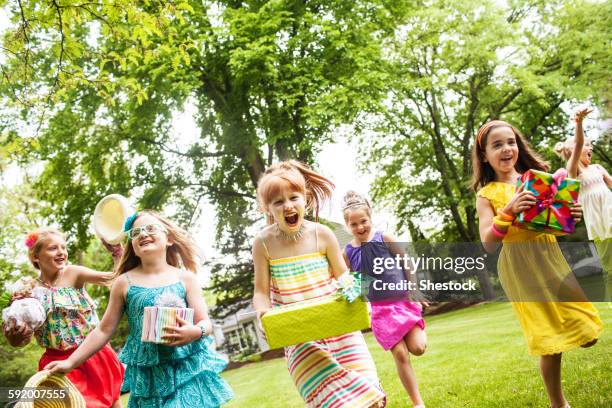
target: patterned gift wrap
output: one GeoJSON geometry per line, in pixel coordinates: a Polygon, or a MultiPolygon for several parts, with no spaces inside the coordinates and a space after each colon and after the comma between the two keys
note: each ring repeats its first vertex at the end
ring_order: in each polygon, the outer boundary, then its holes
{"type": "Polygon", "coordinates": [[[267,341],[271,349],[278,348],[305,342],[337,336],[356,331],[370,328],[370,318],[367,303],[359,299],[349,303],[346,299],[335,295],[331,295],[278,307],[271,310],[264,314],[262,318],[262,324],[266,334],[267,341]]]}
{"type": "Polygon", "coordinates": [[[145,307],[142,323],[142,332],[141,341],[146,342],[165,344],[170,342],[170,340],[161,338],[165,334],[164,329],[165,326],[178,326],[177,316],[193,324],[194,314],[194,310],[190,308],[160,307],[155,306],[150,307],[145,307]]]}
{"type": "Polygon", "coordinates": [[[519,214],[516,219],[514,225],[524,229],[544,232],[556,235],[566,235],[574,232],[575,224],[570,211],[572,205],[578,201],[580,181],[575,179],[565,178],[566,173],[563,168],[552,174],[535,170],[529,170],[522,175],[517,182],[517,189],[523,186],[524,190],[532,192],[538,201],[529,209],[519,214]]]}

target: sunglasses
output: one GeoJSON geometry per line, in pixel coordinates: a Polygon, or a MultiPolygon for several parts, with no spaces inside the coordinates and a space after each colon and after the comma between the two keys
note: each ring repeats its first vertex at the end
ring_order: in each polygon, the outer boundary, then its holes
{"type": "Polygon", "coordinates": [[[153,223],[154,224],[149,224],[138,227],[133,228],[127,231],[126,233],[129,240],[139,239],[144,233],[147,236],[152,235],[156,235],[161,232],[167,233],[167,229],[161,224],[153,223]]]}

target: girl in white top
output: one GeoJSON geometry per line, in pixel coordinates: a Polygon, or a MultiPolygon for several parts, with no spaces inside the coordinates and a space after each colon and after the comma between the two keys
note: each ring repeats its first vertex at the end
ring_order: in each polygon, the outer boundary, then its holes
{"type": "Polygon", "coordinates": [[[589,239],[594,241],[604,270],[604,277],[606,284],[606,298],[609,302],[612,292],[612,284],[610,276],[612,268],[612,193],[610,189],[612,185],[612,178],[606,170],[600,164],[591,164],[592,152],[592,145],[590,141],[585,139],[582,124],[584,118],[593,110],[586,108],[576,112],[574,119],[576,124],[575,137],[564,142],[556,143],[555,152],[567,162],[568,177],[577,178],[581,181],[580,198],[584,213],[584,218],[589,239]]]}

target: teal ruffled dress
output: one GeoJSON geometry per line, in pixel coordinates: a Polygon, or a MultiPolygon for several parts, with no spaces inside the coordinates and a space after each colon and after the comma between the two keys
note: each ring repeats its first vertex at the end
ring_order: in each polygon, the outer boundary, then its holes
{"type": "Polygon", "coordinates": [[[157,296],[166,292],[172,292],[186,301],[186,289],[180,280],[174,284],[156,288],[148,288],[130,285],[126,297],[126,309],[130,328],[130,332],[125,345],[119,356],[120,361],[126,364],[125,377],[121,388],[121,392],[130,392],[128,408],[186,408],[190,407],[205,408],[217,407],[233,398],[232,390],[219,374],[228,364],[211,346],[213,340],[211,336],[207,336],[186,345],[177,347],[141,341],[142,323],[144,307],[153,306],[157,296]]]}

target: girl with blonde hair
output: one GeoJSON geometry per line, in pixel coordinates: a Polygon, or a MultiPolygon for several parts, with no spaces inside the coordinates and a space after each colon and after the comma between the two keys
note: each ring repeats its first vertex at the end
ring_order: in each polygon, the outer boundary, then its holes
{"type": "Polygon", "coordinates": [[[594,241],[603,267],[606,295],[606,299],[609,303],[612,293],[612,280],[610,276],[612,272],[612,193],[610,189],[612,185],[612,178],[603,166],[591,163],[593,147],[590,141],[585,139],[582,123],[585,117],[593,110],[586,108],[577,111],[574,116],[575,126],[575,135],[573,139],[557,143],[554,150],[562,158],[567,161],[567,170],[570,177],[577,178],[581,181],[580,194],[580,200],[583,206],[584,218],[587,229],[588,238],[594,241]]]}
{"type": "MultiPolygon", "coordinates": [[[[52,362],[65,360],[75,353],[78,347],[100,323],[92,300],[85,290],[85,284],[108,285],[113,281],[113,272],[98,272],[83,266],[68,264],[68,254],[64,234],[54,228],[42,228],[32,232],[27,236],[25,244],[28,249],[28,256],[34,268],[40,272],[39,276],[31,285],[33,289],[37,286],[45,289],[41,304],[46,314],[46,319],[42,326],[33,332],[23,324],[10,319],[2,328],[11,346],[23,346],[31,341],[32,334],[45,350],[39,361],[38,367],[39,371],[52,362]]],[[[121,407],[120,388],[125,371],[107,341],[102,342],[94,354],[77,369],[68,374],[68,379],[72,382],[87,401],[89,407],[96,408],[121,407]]],[[[121,254],[120,247],[112,247],[105,243],[105,247],[113,252],[113,259],[116,265],[121,254]]]]}
{"type": "Polygon", "coordinates": [[[229,385],[218,375],[228,364],[212,348],[212,326],[196,275],[198,256],[197,247],[187,232],[162,216],[152,211],[141,211],[127,219],[124,229],[129,239],[116,272],[118,276],[111,290],[109,304],[100,324],[67,360],[50,364],[45,368],[51,372],[69,372],[83,363],[112,336],[124,312],[128,315],[130,333],[119,357],[126,366],[125,379],[122,386],[122,392],[131,392],[128,407],[180,407],[184,406],[217,407],[231,399],[233,395],[229,385]],[[170,298],[182,303],[181,307],[187,306],[194,309],[194,325],[177,316],[178,327],[165,327],[165,333],[162,338],[171,341],[165,345],[141,341],[144,308],[150,306],[160,306],[157,301],[170,298]]]}

